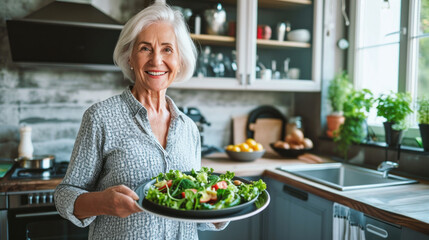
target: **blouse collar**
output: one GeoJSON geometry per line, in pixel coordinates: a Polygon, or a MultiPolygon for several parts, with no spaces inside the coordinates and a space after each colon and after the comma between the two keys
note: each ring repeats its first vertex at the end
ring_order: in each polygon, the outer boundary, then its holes
{"type": "MultiPolygon", "coordinates": [[[[141,110],[142,114],[147,117],[147,111],[145,107],[135,98],[131,91],[131,90],[133,86],[128,86],[125,90],[121,95],[122,98],[126,103],[134,116],[138,114],[141,110]]],[[[168,96],[166,96],[166,101],[169,107],[170,113],[172,116],[172,118],[180,118],[183,122],[184,120],[184,113],[179,110],[172,99],[168,96]]]]}

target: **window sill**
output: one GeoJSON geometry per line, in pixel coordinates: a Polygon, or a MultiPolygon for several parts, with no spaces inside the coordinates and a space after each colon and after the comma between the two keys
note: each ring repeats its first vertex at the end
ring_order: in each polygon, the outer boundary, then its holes
{"type": "MultiPolygon", "coordinates": [[[[425,152],[423,148],[410,146],[402,145],[400,146],[401,152],[420,154],[418,155],[428,155],[429,157],[429,152],[425,152]]],[[[389,148],[385,142],[367,141],[369,142],[363,142],[359,144],[355,144],[355,145],[359,146],[364,146],[383,149],[389,148]]],[[[329,138],[330,137],[322,136],[324,137],[319,137],[319,140],[327,141],[331,141],[334,142],[333,139],[329,138]]],[[[394,148],[390,148],[388,149],[395,150],[395,148],[394,148]]]]}

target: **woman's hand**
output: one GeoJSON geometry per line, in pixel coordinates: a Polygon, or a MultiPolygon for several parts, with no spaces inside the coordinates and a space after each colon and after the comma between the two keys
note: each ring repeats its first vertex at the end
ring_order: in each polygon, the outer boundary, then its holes
{"type": "Polygon", "coordinates": [[[101,192],[103,196],[104,200],[104,211],[106,215],[117,216],[123,218],[128,216],[134,213],[142,211],[138,206],[136,202],[139,198],[137,194],[125,185],[119,185],[108,188],[101,192]]]}
{"type": "Polygon", "coordinates": [[[85,193],[81,195],[76,199],[74,209],[74,214],[78,219],[82,219],[87,218],[92,216],[105,215],[117,216],[123,218],[137,212],[141,212],[142,210],[135,201],[139,199],[137,194],[125,185],[118,185],[106,189],[106,190],[99,192],[95,192],[85,193]]]}

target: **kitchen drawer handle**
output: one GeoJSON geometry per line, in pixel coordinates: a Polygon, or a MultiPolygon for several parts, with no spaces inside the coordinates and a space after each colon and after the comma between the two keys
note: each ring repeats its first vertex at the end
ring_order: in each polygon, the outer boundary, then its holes
{"type": "Polygon", "coordinates": [[[384,229],[383,229],[371,224],[366,224],[366,229],[368,232],[373,234],[382,238],[388,238],[388,232],[384,229]]]}
{"type": "Polygon", "coordinates": [[[54,215],[58,215],[60,214],[56,211],[52,211],[48,212],[33,213],[23,214],[16,214],[15,217],[18,218],[31,217],[48,216],[54,215]]]}
{"type": "Polygon", "coordinates": [[[308,193],[295,188],[291,187],[287,185],[284,185],[283,187],[283,191],[288,194],[292,196],[301,200],[306,201],[308,200],[308,193]]]}

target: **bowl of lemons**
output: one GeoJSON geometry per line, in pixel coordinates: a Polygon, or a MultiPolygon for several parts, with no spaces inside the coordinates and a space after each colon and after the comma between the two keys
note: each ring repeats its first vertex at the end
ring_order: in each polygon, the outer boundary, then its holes
{"type": "Polygon", "coordinates": [[[226,146],[225,149],[226,154],[228,155],[230,159],[237,161],[247,162],[256,160],[256,159],[260,158],[264,155],[265,151],[264,147],[253,139],[252,138],[248,138],[245,142],[239,144],[231,145],[226,146]]]}

